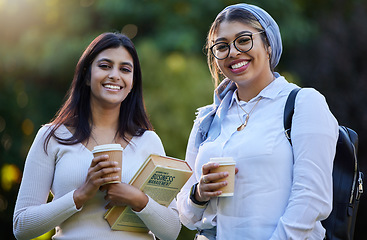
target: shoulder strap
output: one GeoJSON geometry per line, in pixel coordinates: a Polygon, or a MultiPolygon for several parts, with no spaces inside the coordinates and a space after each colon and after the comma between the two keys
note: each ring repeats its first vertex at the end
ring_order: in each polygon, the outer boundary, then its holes
{"type": "Polygon", "coordinates": [[[293,113],[294,113],[295,99],[297,94],[301,88],[294,88],[290,93],[287,99],[286,104],[284,110],[284,115],[283,120],[284,124],[285,134],[291,145],[292,145],[291,138],[291,129],[293,113]]]}

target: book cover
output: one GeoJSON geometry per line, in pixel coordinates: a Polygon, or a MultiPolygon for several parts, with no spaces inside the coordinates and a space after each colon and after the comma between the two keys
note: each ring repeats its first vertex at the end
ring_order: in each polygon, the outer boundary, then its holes
{"type": "MultiPolygon", "coordinates": [[[[167,207],[173,200],[192,174],[192,171],[186,161],[170,157],[151,154],[145,161],[129,183],[130,184],[140,189],[158,203],[167,207]]],[[[106,212],[104,217],[109,224],[112,230],[119,230],[141,232],[145,232],[149,231],[141,219],[127,206],[114,206],[106,212]]]]}

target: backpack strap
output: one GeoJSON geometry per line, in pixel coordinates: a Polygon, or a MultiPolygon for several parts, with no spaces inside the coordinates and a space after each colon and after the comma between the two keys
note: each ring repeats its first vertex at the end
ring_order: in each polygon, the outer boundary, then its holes
{"type": "MultiPolygon", "coordinates": [[[[326,230],[326,239],[353,239],[359,202],[361,194],[363,193],[363,173],[359,170],[359,166],[357,158],[358,136],[356,132],[344,126],[339,126],[339,136],[336,148],[336,152],[333,165],[333,208],[328,218],[320,222],[326,230]]],[[[301,88],[295,88],[290,93],[287,99],[284,110],[284,124],[285,134],[291,145],[291,132],[292,118],[294,113],[295,101],[296,96],[300,89],[301,88]]]]}
{"type": "Polygon", "coordinates": [[[284,124],[285,134],[291,145],[292,145],[291,138],[291,131],[292,119],[294,112],[295,102],[296,96],[299,91],[302,88],[296,88],[292,90],[288,96],[285,106],[284,111],[283,122],[284,124]]]}

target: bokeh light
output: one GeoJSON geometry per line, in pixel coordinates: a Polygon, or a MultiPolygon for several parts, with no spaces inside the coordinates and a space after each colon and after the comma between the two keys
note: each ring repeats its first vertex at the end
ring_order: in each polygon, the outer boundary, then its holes
{"type": "Polygon", "coordinates": [[[123,27],[121,32],[131,39],[132,39],[137,35],[138,31],[138,27],[136,25],[132,24],[128,24],[123,27]]]}
{"type": "Polygon", "coordinates": [[[24,134],[28,136],[32,134],[34,130],[34,126],[33,122],[29,119],[25,119],[22,124],[22,130],[24,134]]]}
{"type": "Polygon", "coordinates": [[[1,139],[1,143],[3,147],[6,150],[4,151],[8,151],[12,145],[12,138],[9,134],[5,133],[2,137],[1,139]]]}
{"type": "Polygon", "coordinates": [[[0,212],[4,211],[6,210],[8,206],[8,202],[4,196],[0,195],[0,212]]]}
{"type": "Polygon", "coordinates": [[[5,119],[1,116],[0,117],[0,134],[3,130],[4,132],[5,126],[6,128],[6,123],[5,119]]]}
{"type": "Polygon", "coordinates": [[[4,164],[1,170],[1,183],[2,189],[6,190],[4,191],[9,191],[15,184],[19,184],[21,175],[21,173],[19,169],[16,165],[12,164],[4,164]]]}
{"type": "Polygon", "coordinates": [[[80,6],[85,7],[89,7],[93,5],[95,1],[93,0],[80,0],[80,6]]]}
{"type": "Polygon", "coordinates": [[[18,93],[17,96],[17,102],[19,107],[21,108],[25,108],[27,106],[28,102],[28,96],[26,92],[22,91],[18,93]]]}
{"type": "Polygon", "coordinates": [[[183,55],[179,53],[176,52],[169,55],[168,56],[166,59],[166,63],[169,69],[170,70],[174,72],[181,72],[185,70],[186,68],[186,61],[183,55]]]}
{"type": "Polygon", "coordinates": [[[33,240],[46,240],[51,239],[51,238],[54,234],[54,230],[50,231],[36,238],[32,239],[33,240]]]}

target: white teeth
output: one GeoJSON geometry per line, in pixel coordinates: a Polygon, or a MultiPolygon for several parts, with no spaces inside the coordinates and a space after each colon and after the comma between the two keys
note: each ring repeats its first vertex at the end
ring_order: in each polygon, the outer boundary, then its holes
{"type": "Polygon", "coordinates": [[[115,90],[120,90],[120,86],[112,85],[104,85],[105,88],[107,88],[115,90]]]}
{"type": "Polygon", "coordinates": [[[238,63],[231,66],[232,69],[236,69],[241,67],[249,63],[247,62],[249,61],[244,61],[239,63],[238,63]]]}

